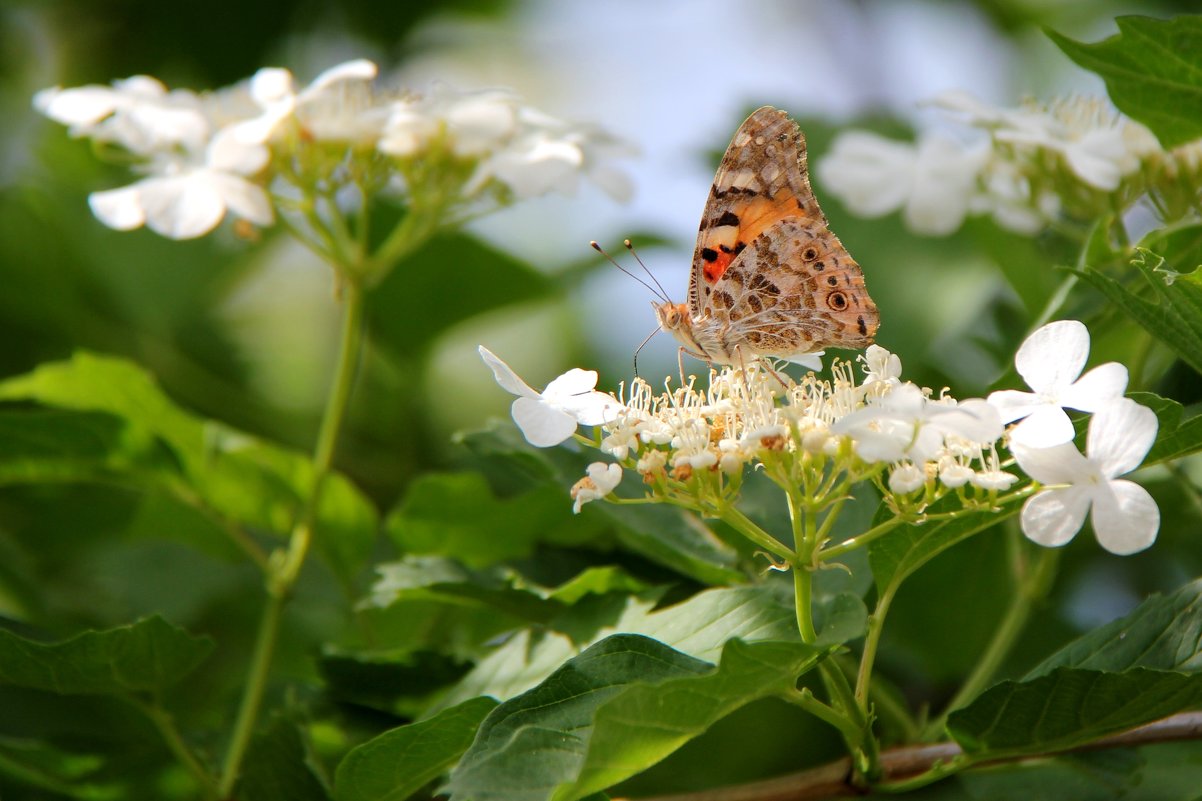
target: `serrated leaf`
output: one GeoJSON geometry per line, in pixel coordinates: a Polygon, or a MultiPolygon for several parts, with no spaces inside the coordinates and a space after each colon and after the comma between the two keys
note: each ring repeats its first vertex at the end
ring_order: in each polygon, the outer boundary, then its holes
{"type": "Polygon", "coordinates": [[[706,674],[712,666],[644,636],[622,634],[606,638],[564,664],[537,686],[495,708],[483,722],[474,741],[442,790],[454,800],[467,799],[474,801],[541,801],[549,798],[559,784],[577,774],[585,758],[593,717],[599,705],[616,696],[633,681],[656,684],[675,677],[706,674]]]}
{"type": "Polygon", "coordinates": [[[801,672],[816,664],[823,651],[796,643],[764,643],[752,646],[735,640],[727,644],[718,669],[649,638],[622,634],[606,638],[572,659],[536,687],[502,704],[487,717],[475,740],[444,788],[454,799],[532,801],[554,798],[558,801],[575,801],[641,771],[705,730],[717,720],[750,701],[792,688],[801,672]]]}
{"type": "Polygon", "coordinates": [[[339,801],[402,801],[443,773],[457,761],[471,744],[482,721],[498,704],[492,698],[482,697],[469,700],[450,708],[427,720],[390,730],[355,748],[346,755],[337,768],[335,783],[335,798],[339,801]]]}
{"type": "Polygon", "coordinates": [[[133,692],[155,692],[173,685],[200,664],[215,646],[210,639],[194,636],[156,616],[128,625],[106,630],[86,632],[59,643],[47,644],[26,639],[8,631],[0,630],[0,682],[62,694],[125,694],[133,692]]]}
{"type": "Polygon", "coordinates": [[[955,740],[970,754],[986,757],[1065,750],[1202,704],[1202,676],[1138,668],[1116,673],[1070,668],[1057,668],[1048,673],[1022,682],[1006,681],[992,687],[967,706],[949,715],[948,728],[955,740]]]}
{"type": "Polygon", "coordinates": [[[330,797],[323,783],[313,769],[306,744],[296,723],[284,715],[276,715],[268,726],[253,739],[247,751],[236,792],[238,801],[328,801],[330,797]]]}
{"type": "MultiPolygon", "coordinates": [[[[630,597],[615,615],[606,607],[604,623],[595,627],[595,634],[587,641],[594,642],[618,632],[646,635],[699,659],[711,662],[717,660],[726,642],[736,638],[749,642],[797,640],[795,613],[789,598],[771,586],[761,586],[711,589],[700,593],[683,602],[654,611],[655,601],[630,597]]],[[[523,631],[480,661],[441,704],[452,704],[480,694],[507,699],[536,685],[579,651],[578,645],[568,636],[551,631],[535,633],[523,631]]],[[[573,608],[566,615],[584,615],[592,611],[573,608]]]]}
{"type": "MultiPolygon", "coordinates": [[[[284,536],[294,525],[312,481],[313,468],[308,458],[256,439],[217,422],[203,420],[176,406],[143,369],[122,359],[78,352],[70,360],[43,364],[30,373],[0,381],[0,400],[24,400],[90,415],[95,435],[107,438],[91,444],[93,463],[82,462],[69,451],[90,446],[63,433],[56,442],[44,442],[39,468],[44,478],[59,470],[67,478],[87,478],[87,469],[109,469],[123,476],[158,482],[194,497],[222,517],[284,536]],[[96,428],[96,412],[120,419],[119,431],[105,433],[96,428]],[[47,454],[57,447],[61,456],[52,465],[47,454]],[[158,472],[148,475],[147,466],[156,466],[158,472]],[[166,448],[170,454],[156,453],[166,448]]],[[[326,480],[317,510],[316,545],[346,584],[353,583],[373,547],[378,517],[370,501],[342,475],[332,474],[326,480]]],[[[25,450],[36,451],[36,443],[28,443],[25,450]]],[[[0,453],[0,475],[6,458],[0,453]]]]}
{"type": "Polygon", "coordinates": [[[1171,399],[1161,397],[1149,392],[1128,392],[1128,397],[1140,404],[1149,407],[1155,412],[1158,422],[1157,437],[1143,462],[1145,466],[1176,459],[1202,451],[1202,417],[1196,416],[1183,421],[1183,408],[1181,404],[1171,399]]]}
{"type": "Polygon", "coordinates": [[[544,622],[563,611],[564,605],[547,597],[546,593],[528,585],[512,570],[498,568],[487,571],[472,571],[451,560],[438,557],[409,557],[399,561],[378,565],[377,569],[381,575],[372,588],[371,604],[382,609],[399,602],[428,601],[475,605],[505,613],[524,620],[544,622]]]}
{"type": "Polygon", "coordinates": [[[724,717],[752,701],[794,689],[799,676],[816,665],[824,650],[798,643],[767,642],[751,645],[734,639],[725,646],[717,669],[708,675],[683,677],[656,684],[638,683],[600,706],[595,716],[584,762],[577,777],[555,789],[554,801],[575,801],[595,792],[599,792],[654,765],[724,717]]]}
{"type": "Polygon", "coordinates": [[[1143,16],[1120,16],[1116,20],[1120,33],[1097,43],[1088,44],[1075,41],[1052,31],[1047,33],[1066,55],[1079,65],[1099,75],[1105,81],[1109,95],[1115,106],[1153,131],[1165,148],[1171,148],[1202,137],[1202,119],[1196,112],[1202,103],[1202,17],[1183,15],[1170,20],[1160,20],[1143,16]]]}
{"type": "MultiPolygon", "coordinates": [[[[889,587],[899,583],[933,558],[947,549],[1017,513],[1020,507],[1011,505],[997,511],[966,511],[960,517],[917,524],[902,524],[869,544],[869,560],[878,591],[883,592],[889,587]]],[[[952,510],[959,501],[950,496],[932,505],[927,512],[936,513],[952,510]]],[[[883,502],[874,522],[884,522],[892,514],[883,502]]]]}
{"type": "Polygon", "coordinates": [[[1196,370],[1202,373],[1202,276],[1197,269],[1198,261],[1188,262],[1195,250],[1180,247],[1181,238],[1197,239],[1202,233],[1202,227],[1175,232],[1172,240],[1155,242],[1158,252],[1142,246],[1132,263],[1151,287],[1155,300],[1149,300],[1113,278],[1091,267],[1077,273],[1098,289],[1143,328],[1170,348],[1184,361],[1196,370]]]}
{"type": "Polygon", "coordinates": [[[1129,614],[1087,633],[1055,653],[1027,674],[1027,678],[1038,677],[1061,667],[1116,671],[1140,667],[1171,671],[1194,672],[1202,670],[1202,652],[1198,651],[1202,638],[1202,579],[1196,579],[1168,595],[1152,595],[1129,614]]]}

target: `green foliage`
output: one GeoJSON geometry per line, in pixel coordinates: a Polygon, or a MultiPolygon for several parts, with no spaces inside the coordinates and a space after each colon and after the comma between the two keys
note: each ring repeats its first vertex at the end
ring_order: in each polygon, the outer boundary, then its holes
{"type": "Polygon", "coordinates": [[[969,706],[950,715],[948,729],[969,754],[983,758],[1059,751],[1079,746],[1103,736],[1123,731],[1202,704],[1202,676],[1138,668],[1114,673],[1058,667],[1047,674],[1021,682],[1004,682],[990,689],[969,706]]]}
{"type": "MultiPolygon", "coordinates": [[[[230,527],[247,526],[281,535],[291,530],[312,480],[312,469],[306,457],[185,412],[168,398],[145,371],[124,360],[79,352],[69,361],[45,363],[29,374],[0,381],[0,400],[31,401],[75,413],[0,411],[0,430],[16,431],[14,454],[0,454],[0,474],[30,480],[115,480],[132,487],[164,491],[189,504],[198,506],[230,527]]],[[[316,513],[318,544],[331,566],[349,586],[363,567],[376,535],[377,515],[370,501],[347,479],[336,475],[325,482],[316,513]]]]}
{"type": "Polygon", "coordinates": [[[802,672],[813,667],[822,652],[799,644],[775,643],[747,645],[736,639],[727,641],[718,670],[710,672],[707,664],[646,637],[616,634],[583,651],[530,690],[500,705],[484,720],[476,740],[452,774],[446,789],[453,798],[519,798],[573,801],[603,789],[654,764],[725,715],[757,698],[791,689],[802,672]]]}
{"type": "Polygon", "coordinates": [[[157,616],[133,624],[103,631],[86,632],[58,644],[41,644],[0,629],[0,682],[67,695],[84,694],[104,694],[153,693],[165,690],[193,671],[213,650],[213,642],[206,638],[197,638],[157,616]]]}
{"type": "Polygon", "coordinates": [[[388,731],[352,750],[338,766],[335,798],[339,801],[402,801],[442,774],[457,762],[471,744],[482,721],[497,705],[497,701],[482,697],[469,700],[441,712],[429,719],[388,731]]]}
{"type": "Polygon", "coordinates": [[[1195,111],[1202,103],[1202,63],[1197,56],[1202,50],[1202,19],[1194,16],[1180,16],[1168,21],[1138,16],[1124,16],[1116,19],[1120,33],[1098,43],[1086,44],[1075,41],[1052,31],[1047,33],[1061,50],[1080,66],[1096,73],[1104,79],[1111,99],[1119,109],[1150,128],[1167,149],[1202,137],[1202,123],[1195,111]]]}

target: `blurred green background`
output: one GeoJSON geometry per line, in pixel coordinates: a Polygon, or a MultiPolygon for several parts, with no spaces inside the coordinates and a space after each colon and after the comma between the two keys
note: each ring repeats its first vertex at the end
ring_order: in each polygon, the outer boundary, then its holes
{"type": "MultiPolygon", "coordinates": [[[[423,473],[470,464],[451,434],[506,414],[509,401],[474,352],[484,342],[536,387],[574,365],[598,369],[603,390],[630,379],[632,350],[655,326],[647,291],[593,255],[589,238],[618,251],[628,235],[668,290],[683,298],[693,238],[717,157],[745,112],[765,102],[790,111],[808,133],[811,159],[821,157],[835,133],[853,124],[899,135],[936,121],[916,103],[945,89],[965,88],[996,104],[1075,91],[1102,93],[1101,81],[1074,68],[1039,31],[1042,25],[1086,41],[1110,34],[1116,13],[1168,15],[1194,10],[1194,2],[921,1],[803,2],[464,0],[441,2],[153,2],[78,0],[0,4],[0,375],[14,375],[82,348],[127,357],[148,368],[181,406],[308,452],[334,357],[337,316],[329,270],[274,229],[248,243],[226,228],[195,242],[171,242],[145,231],[111,232],[90,217],[87,193],[130,182],[126,169],[97,161],[89,146],[33,112],[29,100],[40,87],[98,83],[145,72],[173,86],[208,89],[244,79],[262,65],[288,66],[303,81],[346,57],[374,57],[389,80],[419,89],[438,79],[467,89],[506,84],[549,113],[602,124],[642,146],[644,156],[625,165],[638,187],[635,202],[622,208],[590,188],[574,199],[548,198],[513,208],[439,239],[397,269],[370,301],[371,340],[336,463],[386,512],[423,473]]],[[[160,519],[125,492],[99,487],[0,488],[0,615],[57,633],[120,623],[155,610],[197,630],[222,630],[237,664],[257,610],[243,607],[258,578],[252,568],[184,546],[188,533],[160,531],[160,519]]],[[[977,221],[945,240],[915,237],[895,218],[860,221],[825,196],[816,189],[835,231],[862,265],[882,315],[879,343],[900,354],[909,378],[963,398],[985,392],[1006,374],[1011,353],[1061,277],[1051,267],[1074,259],[1073,247],[1056,237],[1022,238],[977,221]]],[[[896,604],[881,661],[914,699],[948,692],[984,644],[959,635],[1000,612],[1006,557],[999,538],[976,538],[915,576],[896,604]]],[[[1020,671],[1069,635],[1119,615],[1149,591],[1171,588],[1202,571],[1196,536],[1199,511],[1173,482],[1152,485],[1165,516],[1159,544],[1145,554],[1118,560],[1083,535],[1068,548],[1055,600],[1033,623],[1010,669],[1020,671]]],[[[283,664],[299,676],[311,676],[311,645],[345,621],[330,605],[334,583],[318,578],[297,599],[294,626],[309,635],[283,642],[283,664]]],[[[675,371],[675,346],[662,335],[640,356],[640,372],[650,379],[675,371]]],[[[1094,361],[1128,360],[1133,328],[1120,324],[1094,346],[1094,361]]],[[[1189,404],[1199,400],[1197,375],[1177,370],[1150,388],[1189,404]]],[[[1088,312],[1101,302],[1081,286],[1071,308],[1088,312]]],[[[11,727],[33,726],[32,714],[9,706],[11,727]]]]}

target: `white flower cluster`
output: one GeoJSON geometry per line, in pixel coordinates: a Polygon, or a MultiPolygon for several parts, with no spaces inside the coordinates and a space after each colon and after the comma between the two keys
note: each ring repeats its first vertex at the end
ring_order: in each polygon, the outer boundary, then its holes
{"type": "Polygon", "coordinates": [[[1015,109],[993,108],[960,91],[937,96],[930,104],[951,113],[978,133],[967,142],[938,132],[921,134],[916,142],[901,142],[860,130],[841,134],[818,166],[818,175],[833,194],[858,216],[878,217],[900,210],[909,229],[925,235],[947,235],[957,230],[968,215],[990,215],[1003,228],[1026,234],[1035,233],[1060,216],[1089,219],[1115,209],[1114,198],[1120,198],[1122,208],[1144,193],[1174,193],[1183,172],[1198,173],[1198,147],[1192,144],[1166,152],[1146,127],[1120,115],[1104,100],[1077,96],[1045,104],[1030,101],[1015,109]]]}
{"type": "Polygon", "coordinates": [[[89,201],[102,223],[122,231],[144,226],[172,239],[187,239],[207,234],[228,214],[258,226],[272,225],[282,197],[296,194],[279,190],[278,182],[319,184],[337,170],[346,175],[369,172],[381,159],[387,168],[371,177],[375,185],[411,194],[421,190],[414,181],[435,181],[429,166],[445,158],[464,176],[454,189],[465,202],[496,192],[505,199],[574,191],[583,175],[620,200],[631,193],[627,177],[610,166],[610,158],[631,154],[630,146],[598,129],[569,123],[524,105],[516,95],[500,91],[460,92],[441,85],[424,95],[376,90],[377,64],[361,59],[334,66],[298,91],[290,71],[265,67],[247,81],[213,92],[170,90],[154,77],[138,76],[104,85],[44,89],[33,98],[36,109],[69,127],[71,134],[123,152],[146,177],[127,187],[94,193],[89,201]],[[327,149],[330,159],[296,157],[304,149],[327,149]],[[346,163],[348,151],[361,162],[357,168],[346,163]],[[306,175],[316,163],[327,168],[320,174],[306,175]]]}
{"type": "Polygon", "coordinates": [[[546,448],[573,437],[577,424],[600,427],[600,439],[584,441],[616,460],[593,463],[571,492],[577,512],[585,502],[605,498],[619,486],[624,468],[641,474],[648,496],[713,509],[734,499],[746,467],[761,469],[771,480],[807,487],[847,487],[864,480],[874,481],[898,511],[920,520],[924,508],[952,492],[969,508],[996,508],[1002,503],[1027,498],[1020,520],[1028,538],[1045,545],[1062,545],[1077,533],[1091,509],[1099,543],[1116,554],[1140,551],[1154,541],[1159,525],[1158,507],[1142,487],[1118,477],[1138,467],[1157,436],[1156,414],[1124,397],[1127,370],[1112,362],[1080,375],[1089,353],[1089,333],[1079,321],[1057,321],[1037,330],[1023,345],[1015,362],[1034,392],[1000,391],[985,399],[958,400],[902,380],[899,357],[874,344],[860,359],[864,379],[856,382],[852,363],[835,362],[830,381],[809,373],[797,383],[761,363],[713,372],[705,391],[691,385],[659,393],[637,378],[622,399],[595,391],[596,373],[575,369],[553,381],[542,394],[530,388],[490,351],[479,349],[501,386],[518,396],[512,413],[531,444],[546,448]],[[1063,408],[1094,412],[1085,456],[1072,443],[1075,430],[1063,408]],[[1015,464],[1036,481],[1005,496],[1021,479],[1007,469],[1015,464]]]}

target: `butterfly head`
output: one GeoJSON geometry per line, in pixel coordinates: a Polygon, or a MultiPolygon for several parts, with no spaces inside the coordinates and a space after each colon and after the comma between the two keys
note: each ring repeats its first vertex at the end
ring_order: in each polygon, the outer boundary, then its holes
{"type": "Polygon", "coordinates": [[[696,341],[693,332],[693,319],[687,304],[666,302],[662,303],[652,303],[661,329],[671,334],[688,349],[696,353],[705,353],[696,341]]]}

